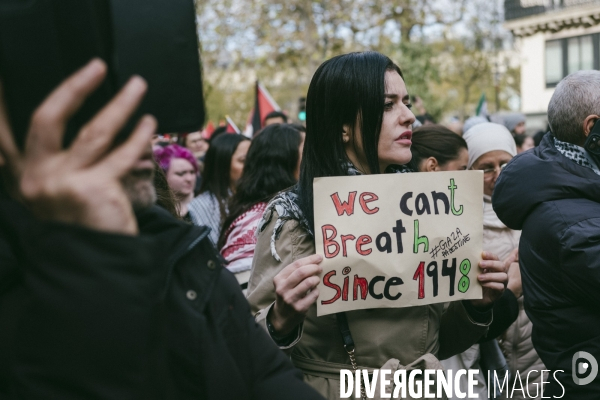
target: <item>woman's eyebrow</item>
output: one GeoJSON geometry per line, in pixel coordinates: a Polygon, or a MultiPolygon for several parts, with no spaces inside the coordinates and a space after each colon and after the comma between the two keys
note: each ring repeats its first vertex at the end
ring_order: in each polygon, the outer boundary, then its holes
{"type": "MultiPolygon", "coordinates": [[[[386,93],[385,96],[387,98],[393,99],[394,100],[399,98],[399,95],[394,93],[386,93]]],[[[410,98],[408,94],[406,94],[402,99],[402,101],[409,101],[410,98]]]]}

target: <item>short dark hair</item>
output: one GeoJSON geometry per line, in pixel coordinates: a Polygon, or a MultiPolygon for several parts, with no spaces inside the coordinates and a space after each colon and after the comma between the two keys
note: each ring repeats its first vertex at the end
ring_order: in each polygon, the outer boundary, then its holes
{"type": "Polygon", "coordinates": [[[275,118],[279,118],[279,117],[283,119],[284,123],[286,123],[288,122],[288,118],[286,114],[280,111],[273,111],[269,113],[268,113],[265,118],[263,122],[266,122],[267,119],[275,118]]]}
{"type": "Polygon", "coordinates": [[[297,123],[290,123],[292,124],[288,124],[299,131],[299,132],[306,133],[306,127],[304,125],[297,123]]]}
{"type": "Polygon", "coordinates": [[[403,78],[400,68],[384,55],[371,51],[366,52],[356,52],[338,56],[324,62],[316,71],[309,86],[306,103],[306,135],[298,189],[300,207],[310,224],[314,226],[313,205],[313,181],[316,177],[339,176],[348,175],[347,167],[348,159],[342,136],[344,125],[361,129],[362,145],[371,173],[379,173],[378,143],[383,118],[386,83],[385,76],[387,71],[395,71],[403,78]]]}
{"type": "Polygon", "coordinates": [[[212,144],[215,139],[226,132],[227,131],[227,127],[225,126],[218,126],[213,132],[209,140],[209,144],[212,144]]]}
{"type": "Polygon", "coordinates": [[[224,246],[228,227],[241,215],[257,203],[270,200],[275,194],[292,186],[296,183],[295,173],[298,166],[300,156],[299,151],[301,140],[300,132],[290,124],[273,124],[264,128],[258,136],[252,140],[245,162],[242,176],[237,184],[235,193],[230,202],[228,215],[224,220],[218,245],[218,249],[224,246]]]}
{"type": "Polygon", "coordinates": [[[215,195],[221,207],[222,216],[225,206],[230,195],[230,178],[231,160],[238,146],[242,141],[249,140],[247,137],[237,134],[222,134],[215,139],[211,144],[206,154],[202,176],[202,182],[199,193],[207,192],[207,191],[215,195]]]}
{"type": "Polygon", "coordinates": [[[413,131],[411,148],[412,158],[408,165],[415,171],[419,171],[419,166],[422,161],[430,157],[434,157],[440,166],[442,166],[449,162],[458,158],[461,149],[468,149],[467,143],[463,138],[442,125],[425,125],[418,128],[413,131]]]}

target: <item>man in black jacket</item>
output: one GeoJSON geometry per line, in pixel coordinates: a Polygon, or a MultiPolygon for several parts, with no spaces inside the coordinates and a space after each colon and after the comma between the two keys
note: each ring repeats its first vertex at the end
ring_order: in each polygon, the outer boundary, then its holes
{"type": "Polygon", "coordinates": [[[146,115],[125,142],[114,148],[113,139],[137,107],[147,88],[142,78],[132,78],[119,94],[82,130],[69,149],[62,149],[62,137],[67,121],[106,75],[106,65],[95,59],[55,90],[33,115],[24,153],[15,148],[0,93],[0,171],[13,199],[0,199],[0,399],[283,399],[320,399],[319,395],[302,382],[302,377],[253,319],[235,278],[223,268],[207,237],[209,228],[188,225],[171,217],[166,211],[152,205],[156,197],[151,184],[153,164],[148,144],[157,122],[146,115]]]}
{"type": "Polygon", "coordinates": [[[533,324],[532,339],[535,348],[545,365],[555,373],[559,383],[547,375],[544,396],[580,400],[600,398],[600,376],[597,371],[600,360],[600,171],[598,163],[583,147],[594,125],[600,118],[600,71],[580,71],[565,78],[557,86],[548,108],[548,117],[552,132],[545,135],[539,147],[515,157],[506,167],[498,179],[493,195],[493,207],[500,219],[511,229],[522,229],[519,251],[525,309],[533,324]]]}

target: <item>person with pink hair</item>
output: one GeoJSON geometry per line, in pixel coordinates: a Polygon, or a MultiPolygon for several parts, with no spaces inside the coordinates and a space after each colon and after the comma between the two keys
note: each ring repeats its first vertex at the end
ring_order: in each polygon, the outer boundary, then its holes
{"type": "Polygon", "coordinates": [[[160,148],[154,149],[154,157],[159,166],[165,173],[169,187],[173,192],[177,201],[179,215],[186,221],[191,222],[188,209],[188,205],[194,197],[194,192],[198,170],[198,165],[196,159],[190,150],[175,144],[160,148]]]}

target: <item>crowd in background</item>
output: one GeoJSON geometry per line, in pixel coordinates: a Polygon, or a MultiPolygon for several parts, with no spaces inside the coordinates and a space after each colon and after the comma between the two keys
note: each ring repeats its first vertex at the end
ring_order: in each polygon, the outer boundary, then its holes
{"type": "MultiPolygon", "coordinates": [[[[225,386],[233,393],[252,393],[245,398],[277,398],[287,391],[298,398],[320,398],[315,392],[304,387],[283,353],[304,373],[304,381],[326,399],[340,399],[339,374],[340,368],[379,368],[395,360],[394,368],[429,368],[449,371],[481,369],[477,389],[480,398],[542,398],[543,369],[568,368],[567,354],[583,342],[592,353],[598,349],[593,333],[598,327],[597,309],[589,309],[598,298],[598,273],[593,260],[596,253],[580,249],[597,240],[596,223],[579,215],[569,224],[563,200],[569,200],[568,209],[593,209],[594,199],[572,200],[588,192],[595,193],[593,184],[600,171],[581,146],[599,116],[585,108],[574,118],[583,128],[562,136],[571,121],[553,107],[549,111],[551,131],[526,136],[525,116],[517,113],[470,117],[461,128],[439,125],[423,108],[415,118],[401,68],[381,53],[366,52],[341,55],[323,63],[313,76],[307,97],[307,125],[292,123],[282,111],[269,114],[251,138],[219,128],[211,133],[155,134],[152,145],[155,173],[133,173],[139,179],[152,177],[155,196],[140,206],[134,200],[129,234],[140,232],[150,235],[130,243],[109,229],[110,235],[85,242],[86,234],[73,233],[61,225],[43,229],[66,229],[65,239],[100,245],[80,259],[96,259],[98,253],[119,267],[109,273],[122,273],[128,252],[118,246],[140,249],[135,262],[165,266],[132,295],[126,291],[140,282],[136,274],[125,275],[130,282],[119,287],[119,299],[135,298],[135,307],[111,307],[112,314],[141,309],[135,337],[143,337],[140,351],[154,361],[138,368],[144,379],[132,378],[148,394],[167,375],[173,379],[160,388],[167,392],[211,393],[214,399],[225,386]],[[316,312],[321,257],[315,255],[313,181],[315,177],[465,170],[483,172],[483,251],[478,279],[482,287],[482,299],[390,309],[361,310],[317,317],[316,312]],[[545,341],[570,313],[587,320],[591,331],[561,344],[566,335],[545,341]],[[559,270],[570,291],[560,297],[554,289],[540,288],[541,278],[528,269],[543,264],[559,270]],[[549,249],[531,233],[541,223],[553,223],[557,233],[549,249]],[[541,179],[545,169],[567,180],[565,171],[584,178],[572,180],[585,187],[555,188],[553,178],[541,179]],[[537,200],[521,211],[514,194],[532,181],[541,188],[530,196],[537,200]],[[487,387],[487,371],[499,372],[517,392],[487,387]],[[551,201],[554,208],[528,226],[526,217],[551,201]],[[575,268],[585,278],[571,280],[562,262],[575,268]],[[173,363],[185,372],[173,375],[160,368],[173,363]],[[239,386],[228,385],[222,367],[231,372],[239,386]],[[158,250],[145,240],[151,236],[165,242],[158,250]],[[575,255],[560,253],[539,261],[562,246],[575,255]],[[204,354],[210,354],[211,365],[197,366],[204,354]],[[106,255],[104,247],[119,250],[106,255]],[[561,162],[548,163],[553,156],[561,162]],[[572,227],[584,227],[573,234],[572,227]]],[[[589,79],[575,74],[573,84],[558,85],[555,96],[566,96],[563,104],[571,104],[570,92],[582,89],[578,79],[589,79]]],[[[27,190],[22,195],[27,201],[42,204],[53,192],[27,190]]],[[[582,399],[592,399],[595,394],[571,385],[566,387],[582,399]]],[[[15,389],[0,374],[0,392],[15,389]]],[[[0,136],[4,156],[9,154],[6,138],[0,136]]],[[[546,393],[561,394],[556,381],[546,393]]],[[[124,336],[135,328],[110,330],[124,336]]],[[[464,392],[468,384],[466,374],[459,384],[464,392]]],[[[86,226],[97,226],[99,218],[91,218],[86,226]]],[[[20,380],[36,376],[20,371],[20,380]]],[[[120,316],[122,325],[134,321],[120,316]]],[[[598,75],[591,75],[591,81],[600,82],[598,75]]],[[[110,376],[97,387],[112,382],[110,376]]],[[[1,303],[9,310],[12,302],[1,303]]],[[[44,285],[55,280],[43,278],[44,285]]]]}
{"type": "MultiPolygon", "coordinates": [[[[268,204],[275,195],[292,187],[298,182],[305,131],[303,124],[289,124],[287,116],[281,112],[272,112],[264,121],[265,128],[254,135],[251,139],[240,134],[228,133],[223,125],[210,134],[199,132],[155,138],[154,155],[174,195],[177,211],[176,216],[196,225],[205,225],[211,228],[210,239],[226,261],[226,268],[235,274],[243,290],[247,292],[257,240],[257,229],[268,204]]],[[[519,232],[509,229],[498,218],[492,208],[491,197],[495,183],[503,167],[516,155],[535,147],[546,132],[542,130],[534,136],[526,135],[526,116],[519,113],[509,113],[470,117],[460,126],[452,125],[453,131],[438,123],[426,111],[420,99],[413,95],[413,100],[419,102],[421,113],[414,120],[411,150],[412,158],[406,167],[414,172],[428,172],[475,169],[484,171],[484,250],[494,253],[502,260],[509,259],[518,249],[519,232]]],[[[447,370],[466,369],[505,370],[514,380],[517,372],[524,374],[535,371],[528,382],[532,391],[541,381],[540,371],[544,368],[531,343],[531,323],[524,311],[520,275],[518,263],[511,263],[508,288],[494,306],[494,321],[490,328],[492,332],[464,352],[441,362],[447,370]]],[[[488,390],[483,373],[479,379],[477,392],[481,398],[486,398],[488,390]]],[[[468,385],[465,377],[463,387],[468,385]]]]}

